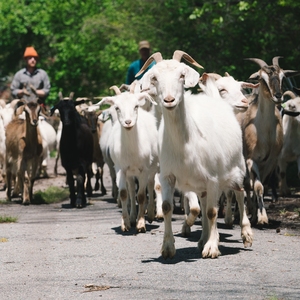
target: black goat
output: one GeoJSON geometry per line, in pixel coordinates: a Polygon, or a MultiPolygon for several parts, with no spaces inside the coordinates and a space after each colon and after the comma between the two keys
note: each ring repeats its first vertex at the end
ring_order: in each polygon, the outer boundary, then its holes
{"type": "Polygon", "coordinates": [[[92,189],[90,180],[91,178],[91,165],[93,161],[93,139],[91,131],[87,124],[82,119],[78,112],[76,110],[75,106],[81,104],[85,101],[73,101],[73,93],[71,93],[69,97],[64,98],[60,92],[59,95],[60,101],[55,106],[51,108],[51,116],[57,108],[60,114],[60,118],[63,124],[62,133],[60,143],[60,149],[61,163],[67,174],[67,182],[69,186],[70,196],[70,202],[71,206],[79,208],[86,206],[85,185],[85,179],[87,175],[87,186],[86,188],[88,196],[92,194],[92,189]],[[74,179],[73,174],[76,174],[77,190],[77,196],[75,192],[74,179]]]}

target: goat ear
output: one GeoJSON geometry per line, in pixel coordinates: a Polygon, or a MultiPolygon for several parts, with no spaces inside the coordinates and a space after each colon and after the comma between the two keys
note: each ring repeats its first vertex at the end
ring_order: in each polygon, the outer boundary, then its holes
{"type": "MultiPolygon", "coordinates": [[[[78,100],[80,101],[75,101],[74,104],[74,106],[80,105],[86,102],[84,101],[86,100],[78,100]]],[[[73,100],[71,98],[70,96],[70,100],[73,100]]]]}
{"type": "Polygon", "coordinates": [[[185,68],[183,73],[185,74],[185,88],[188,88],[196,86],[199,81],[199,77],[200,77],[199,73],[192,68],[186,65],[185,64],[185,68]]]}
{"type": "Polygon", "coordinates": [[[63,96],[61,90],[58,94],[59,98],[59,100],[63,100],[63,96]]]}
{"type": "Polygon", "coordinates": [[[151,69],[147,71],[143,76],[141,84],[141,92],[146,91],[150,89],[151,79],[153,75],[153,73],[151,69]]]}
{"type": "Polygon", "coordinates": [[[203,83],[201,84],[205,85],[207,80],[209,76],[205,71],[199,79],[199,83],[203,83]]]}
{"type": "Polygon", "coordinates": [[[114,102],[114,97],[106,97],[102,99],[102,100],[95,104],[93,105],[97,105],[101,106],[103,104],[108,104],[113,105],[115,101],[114,102]]]}
{"type": "Polygon", "coordinates": [[[283,70],[284,73],[286,77],[291,77],[296,76],[300,74],[300,71],[288,70],[283,70]]]}
{"type": "Polygon", "coordinates": [[[25,107],[25,103],[23,101],[19,101],[18,103],[17,101],[17,105],[16,103],[14,114],[17,116],[21,114],[22,114],[22,111],[23,113],[25,107]]]}
{"type": "Polygon", "coordinates": [[[258,80],[260,77],[259,72],[256,72],[252,74],[249,78],[250,79],[254,79],[258,80]]]}
{"type": "Polygon", "coordinates": [[[255,83],[257,84],[245,82],[241,82],[242,86],[242,88],[253,88],[251,89],[258,88],[260,84],[261,83],[255,83]]]}

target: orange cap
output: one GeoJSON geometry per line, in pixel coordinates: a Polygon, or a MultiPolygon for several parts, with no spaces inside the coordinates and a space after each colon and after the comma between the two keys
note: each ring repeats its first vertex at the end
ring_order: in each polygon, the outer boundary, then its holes
{"type": "Polygon", "coordinates": [[[33,47],[27,47],[25,50],[24,54],[24,58],[29,57],[38,57],[38,53],[36,51],[33,47]]]}

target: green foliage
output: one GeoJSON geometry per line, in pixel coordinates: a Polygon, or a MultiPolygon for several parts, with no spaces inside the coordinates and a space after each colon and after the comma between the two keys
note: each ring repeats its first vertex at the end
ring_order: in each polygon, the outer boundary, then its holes
{"type": "MultiPolygon", "coordinates": [[[[270,63],[273,57],[279,55],[285,57],[279,62],[284,69],[298,69],[300,64],[298,36],[300,3],[290,0],[279,0],[275,1],[263,0],[230,1],[226,0],[215,1],[203,0],[134,0],[92,0],[88,1],[74,0],[21,0],[0,1],[0,30],[1,62],[0,77],[11,79],[13,74],[23,66],[23,53],[26,46],[33,45],[37,50],[40,56],[39,66],[48,72],[51,82],[51,92],[47,101],[50,105],[57,101],[58,91],[68,94],[73,91],[76,97],[85,97],[104,96],[111,93],[108,88],[113,85],[120,85],[125,81],[127,68],[131,62],[139,57],[137,46],[139,40],[147,39],[151,42],[153,52],[160,51],[164,58],[170,58],[175,50],[179,49],[187,52],[205,67],[205,71],[223,74],[225,70],[239,80],[246,80],[253,72],[257,71],[257,65],[243,60],[248,57],[258,57],[270,63]]],[[[299,87],[299,77],[292,82],[299,87]]]]}

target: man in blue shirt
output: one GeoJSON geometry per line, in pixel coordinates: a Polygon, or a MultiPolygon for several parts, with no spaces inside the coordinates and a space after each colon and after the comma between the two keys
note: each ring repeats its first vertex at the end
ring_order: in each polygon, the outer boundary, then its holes
{"type": "Polygon", "coordinates": [[[126,83],[126,84],[130,85],[135,79],[140,79],[143,75],[149,69],[155,64],[154,62],[149,66],[145,72],[136,78],[135,77],[135,76],[140,70],[144,64],[150,56],[151,52],[150,43],[147,41],[140,41],[139,44],[139,53],[141,57],[140,59],[133,62],[130,65],[127,72],[126,83]]]}
{"type": "Polygon", "coordinates": [[[11,91],[14,98],[18,98],[23,99],[28,102],[31,101],[35,101],[39,98],[39,103],[44,105],[46,99],[49,94],[50,90],[50,82],[47,73],[42,69],[37,68],[36,66],[39,57],[37,51],[32,47],[26,47],[24,54],[24,58],[26,62],[26,67],[20,70],[15,74],[11,84],[11,91]]]}

